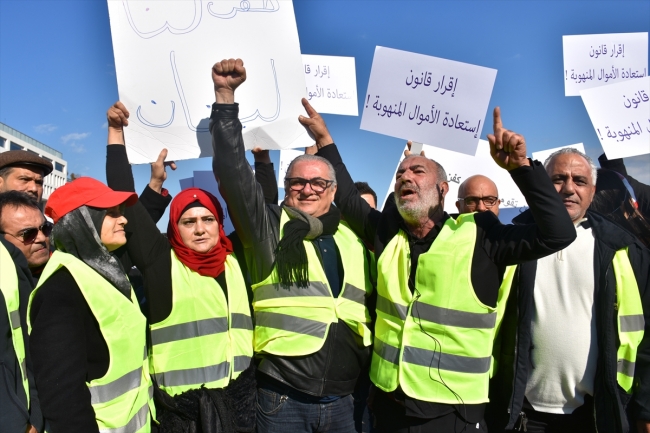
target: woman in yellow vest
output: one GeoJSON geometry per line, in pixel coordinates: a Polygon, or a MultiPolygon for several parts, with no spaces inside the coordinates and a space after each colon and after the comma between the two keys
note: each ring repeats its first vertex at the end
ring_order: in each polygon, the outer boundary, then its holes
{"type": "Polygon", "coordinates": [[[151,431],[151,420],[155,413],[152,398],[152,386],[146,354],[146,322],[126,275],[114,252],[127,242],[124,228],[128,220],[122,215],[122,209],[138,200],[136,194],[114,191],[92,178],[79,178],[56,190],[49,198],[45,211],[55,222],[52,237],[56,250],[48,262],[36,288],[31,295],[28,310],[30,345],[36,382],[48,432],[107,432],[146,433],[151,431]]]}
{"type": "MultiPolygon", "coordinates": [[[[170,205],[170,218],[166,235],[161,234],[144,205],[151,188],[145,190],[138,203],[125,212],[130,223],[126,230],[129,241],[126,247],[130,259],[143,275],[150,335],[148,351],[151,375],[156,385],[155,396],[160,432],[196,431],[205,433],[227,431],[255,431],[255,368],[252,362],[253,348],[253,328],[245,282],[230,242],[223,230],[223,212],[219,201],[212,194],[197,188],[186,189],[176,196],[170,205]]],[[[134,191],[133,177],[124,146],[122,127],[126,125],[128,112],[119,101],[108,111],[109,141],[107,160],[107,181],[115,190],[134,191]]],[[[163,194],[153,193],[155,199],[166,201],[163,194]]]]}

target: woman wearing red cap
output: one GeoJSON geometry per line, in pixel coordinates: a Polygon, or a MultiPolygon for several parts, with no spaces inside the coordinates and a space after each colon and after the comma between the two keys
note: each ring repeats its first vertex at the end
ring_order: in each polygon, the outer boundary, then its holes
{"type": "Polygon", "coordinates": [[[29,301],[30,350],[46,428],[51,432],[82,432],[117,431],[128,433],[143,433],[151,431],[151,419],[156,413],[151,396],[152,386],[147,358],[142,359],[146,349],[146,322],[123,268],[113,252],[126,243],[125,226],[127,221],[122,213],[125,206],[132,205],[137,199],[136,194],[114,191],[97,180],[82,177],[57,189],[49,198],[45,211],[55,222],[52,237],[56,250],[48,262],[29,301]]]}
{"type": "MultiPolygon", "coordinates": [[[[219,202],[212,194],[197,188],[189,188],[177,195],[172,202],[166,238],[160,232],[140,201],[127,210],[126,215],[131,222],[126,230],[130,242],[126,245],[130,259],[143,274],[150,333],[150,373],[158,386],[154,397],[158,411],[159,431],[164,432],[190,431],[194,428],[205,433],[221,431],[255,431],[255,371],[253,362],[252,323],[246,285],[237,261],[232,252],[232,244],[223,231],[223,212],[219,202]]],[[[125,149],[122,129],[127,123],[128,112],[119,101],[108,111],[109,137],[107,175],[109,185],[119,190],[134,191],[133,179],[125,149]]]]}

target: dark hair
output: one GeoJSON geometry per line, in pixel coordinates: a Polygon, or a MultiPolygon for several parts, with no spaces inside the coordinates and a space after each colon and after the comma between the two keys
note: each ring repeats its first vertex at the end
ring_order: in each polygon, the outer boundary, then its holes
{"type": "Polygon", "coordinates": [[[12,166],[8,166],[0,169],[0,177],[4,179],[6,179],[6,177],[10,175],[14,167],[12,166]]]}
{"type": "Polygon", "coordinates": [[[604,215],[610,220],[632,233],[642,242],[650,248],[650,225],[634,205],[630,193],[617,173],[613,171],[599,168],[596,186],[596,192],[589,208],[604,215]]]}
{"type": "Polygon", "coordinates": [[[374,199],[376,206],[377,204],[377,196],[374,190],[371,188],[367,182],[355,182],[355,184],[354,184],[358,191],[360,195],[367,194],[371,195],[374,199]]]}
{"type": "Polygon", "coordinates": [[[19,191],[12,190],[6,192],[0,193],[0,226],[2,219],[2,215],[4,208],[10,206],[14,208],[25,207],[35,209],[40,212],[41,210],[39,207],[37,202],[34,197],[26,193],[19,191]]]}

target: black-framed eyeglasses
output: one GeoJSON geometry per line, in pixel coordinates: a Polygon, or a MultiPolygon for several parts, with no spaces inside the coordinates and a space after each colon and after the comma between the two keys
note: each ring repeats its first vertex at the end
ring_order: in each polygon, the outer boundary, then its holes
{"type": "Polygon", "coordinates": [[[53,224],[49,221],[45,221],[40,227],[31,227],[20,230],[16,235],[6,232],[0,231],[0,233],[4,234],[8,234],[20,240],[25,244],[29,244],[33,243],[38,235],[39,231],[43,233],[46,237],[49,237],[51,233],[53,228],[53,224]]]}
{"type": "Polygon", "coordinates": [[[498,197],[492,196],[477,197],[475,196],[470,196],[462,198],[460,196],[456,201],[463,201],[466,206],[478,206],[481,201],[483,202],[485,206],[489,208],[495,205],[499,201],[498,197]]]}
{"type": "Polygon", "coordinates": [[[321,193],[323,192],[334,183],[334,181],[325,179],[318,177],[310,179],[307,179],[299,177],[293,177],[289,178],[285,178],[285,184],[290,190],[295,191],[301,191],[305,188],[307,184],[310,184],[312,190],[317,193],[321,193]]]}

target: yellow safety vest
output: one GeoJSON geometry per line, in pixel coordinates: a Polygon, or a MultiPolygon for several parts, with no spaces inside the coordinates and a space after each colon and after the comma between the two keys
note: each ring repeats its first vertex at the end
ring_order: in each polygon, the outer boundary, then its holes
{"type": "MultiPolygon", "coordinates": [[[[339,250],[344,270],[343,289],[338,297],[334,298],[314,245],[309,241],[303,241],[307,253],[308,263],[309,283],[308,287],[302,288],[295,285],[288,287],[280,285],[276,266],[265,280],[252,286],[254,294],[253,304],[255,315],[254,348],[256,353],[263,352],[280,356],[301,356],[314,353],[321,349],[327,336],[330,324],[342,320],[362,339],[365,346],[369,346],[372,341],[369,325],[371,320],[366,304],[367,300],[373,289],[370,279],[370,264],[363,242],[345,225],[340,224],[333,238],[339,250]]],[[[282,238],[284,225],[290,218],[283,209],[280,224],[280,238],[282,238]]]]}
{"type": "Polygon", "coordinates": [[[191,389],[197,389],[203,385],[208,388],[224,388],[250,365],[253,353],[253,328],[245,283],[235,255],[228,255],[225,265],[228,299],[224,294],[223,290],[214,278],[203,276],[185,266],[171,250],[173,303],[171,314],[166,319],[150,326],[151,345],[150,354],[151,372],[161,389],[173,396],[191,389]]]}
{"type": "Polygon", "coordinates": [[[19,312],[19,284],[14,262],[9,252],[4,245],[0,244],[0,289],[4,297],[9,321],[11,328],[12,342],[16,356],[18,360],[21,374],[22,384],[25,391],[27,408],[29,408],[30,397],[25,357],[26,358],[25,348],[21,325],[21,320],[19,312]]]}
{"type": "Polygon", "coordinates": [[[629,394],[633,392],[635,364],[638,347],[643,337],[645,324],[642,305],[638,285],[625,248],[617,251],[612,262],[616,281],[617,315],[618,334],[620,343],[617,353],[617,380],[620,386],[629,394]]]}
{"type": "Polygon", "coordinates": [[[491,371],[493,342],[502,318],[515,270],[515,266],[507,267],[498,296],[497,309],[483,304],[477,298],[471,282],[471,267],[476,238],[476,227],[473,214],[462,214],[455,220],[449,217],[427,253],[419,255],[415,281],[415,289],[412,294],[408,283],[411,264],[408,236],[402,230],[390,241],[378,261],[377,318],[370,377],[377,387],[387,392],[394,391],[399,385],[406,395],[419,400],[449,404],[475,404],[488,402],[488,384],[491,371]]]}
{"type": "MultiPolygon", "coordinates": [[[[110,359],[108,370],[104,376],[87,383],[100,433],[146,433],[151,431],[150,420],[155,417],[152,382],[150,377],[146,349],[146,320],[140,311],[138,302],[132,289],[130,300],[99,274],[83,262],[72,255],[57,250],[49,260],[35,289],[31,294],[28,309],[30,310],[34,298],[39,289],[58,269],[65,267],[74,278],[99,325],[103,337],[107,345],[110,359]]],[[[31,323],[28,328],[31,334],[31,323]]]]}

